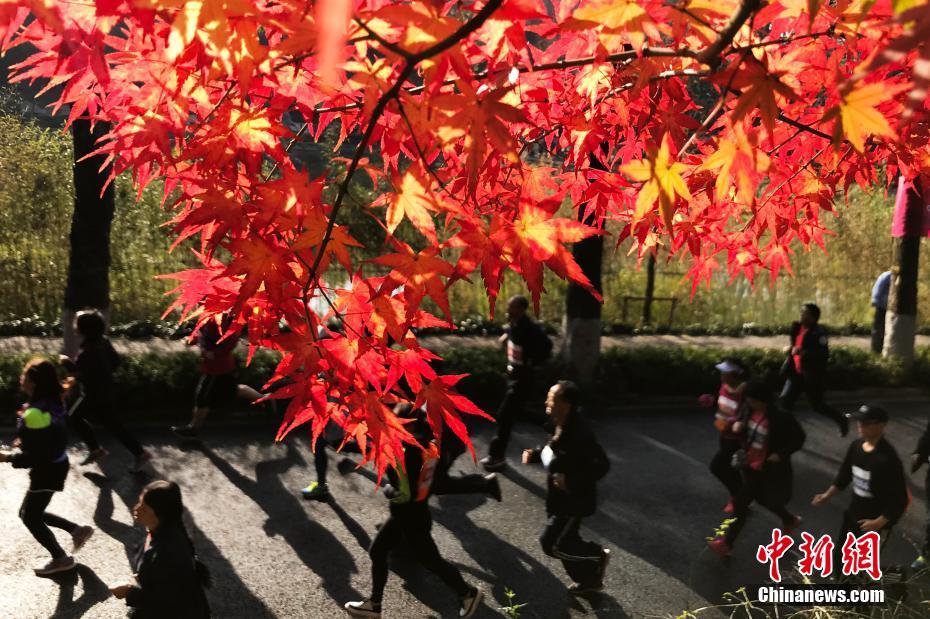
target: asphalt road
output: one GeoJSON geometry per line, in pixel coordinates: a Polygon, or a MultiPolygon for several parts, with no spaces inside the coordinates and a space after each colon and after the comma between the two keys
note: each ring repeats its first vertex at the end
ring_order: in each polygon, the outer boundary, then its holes
{"type": "MultiPolygon", "coordinates": [[[[576,601],[566,594],[567,579],[559,562],[542,554],[537,540],[544,523],[544,471],[515,464],[520,448],[541,442],[542,429],[519,423],[510,450],[513,466],[502,474],[503,504],[477,497],[433,497],[434,535],[443,554],[462,568],[466,579],[482,587],[488,598],[478,617],[502,616],[506,589],[513,589],[523,617],[665,617],[723,602],[723,594],[742,585],[766,582],[767,568],[754,561],[755,547],[768,541],[776,518],[756,507],[728,566],[709,553],[704,541],[721,519],[726,493],[706,469],[717,437],[706,412],[644,409],[595,417],[599,435],[613,466],[601,486],[600,512],[585,522],[584,534],[612,548],[613,556],[604,593],[576,601]]],[[[206,449],[181,450],[162,429],[142,429],[140,434],[156,455],[153,475],[178,481],[184,489],[191,533],[204,560],[211,566],[217,584],[208,593],[215,617],[259,619],[265,617],[311,618],[339,616],[344,601],[363,598],[371,582],[366,548],[387,508],[367,474],[340,475],[332,465],[330,484],[336,501],[326,504],[302,501],[297,491],[312,478],[312,462],[304,435],[274,446],[271,426],[211,428],[206,449]]],[[[146,479],[125,472],[130,457],[110,442],[111,456],[101,466],[72,467],[65,491],[56,495],[50,510],[79,523],[93,523],[98,532],[77,557],[81,565],[75,574],[51,579],[35,578],[31,568],[46,562],[44,553],[15,516],[27,482],[25,472],[0,468],[0,512],[6,521],[0,551],[0,618],[123,617],[126,606],[107,595],[106,587],[129,577],[128,556],[142,539],[142,531],[131,524],[130,509],[146,479]]],[[[810,497],[828,485],[847,446],[830,422],[801,411],[809,442],[795,459],[796,491],[789,508],[804,517],[804,531],[836,534],[848,493],[819,510],[809,506],[810,497]]],[[[394,558],[384,604],[385,617],[456,617],[456,598],[435,577],[425,572],[403,551],[394,558]]],[[[915,500],[882,554],[883,566],[910,563],[921,540],[926,514],[922,472],[910,481],[915,500]]],[[[902,455],[910,453],[930,411],[930,401],[891,404],[890,438],[902,455]]],[[[490,426],[476,428],[479,447],[487,443],[490,426]]],[[[476,471],[465,455],[457,464],[464,472],[476,471]]],[[[76,462],[84,453],[76,447],[71,461],[76,462]]]]}

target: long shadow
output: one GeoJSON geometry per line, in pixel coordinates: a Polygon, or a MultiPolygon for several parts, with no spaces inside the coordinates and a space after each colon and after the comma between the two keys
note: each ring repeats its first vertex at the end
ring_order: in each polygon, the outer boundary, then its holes
{"type": "MultiPolygon", "coordinates": [[[[93,517],[94,523],[99,530],[123,544],[128,560],[133,558],[132,546],[138,542],[139,532],[134,526],[128,525],[113,518],[114,507],[112,482],[106,476],[92,472],[86,472],[82,475],[99,488],[98,500],[93,517]]],[[[143,487],[135,488],[137,496],[143,487]]]]}
{"type": "Polygon", "coordinates": [[[93,607],[109,598],[110,594],[107,584],[102,581],[90,567],[79,563],[74,570],[50,578],[59,585],[59,593],[57,603],[51,619],[76,619],[85,615],[93,607]],[[80,579],[82,587],[82,594],[74,600],[74,589],[80,579]]]}
{"type": "Polygon", "coordinates": [[[353,556],[329,530],[309,517],[301,503],[283,483],[281,476],[293,466],[304,462],[292,441],[286,441],[287,452],[284,457],[261,462],[255,465],[255,480],[249,479],[224,459],[208,447],[203,447],[203,453],[224,476],[265,512],[268,517],[263,528],[268,536],[280,535],[295,552],[301,561],[321,578],[323,588],[335,603],[341,605],[345,600],[357,599],[359,594],[350,584],[350,575],[357,571],[353,556]]]}
{"type": "MultiPolygon", "coordinates": [[[[220,550],[199,528],[189,512],[185,512],[184,520],[199,557],[210,568],[214,584],[206,593],[214,616],[219,617],[247,616],[251,619],[274,619],[275,615],[245,584],[238,575],[233,565],[225,558],[220,550]]],[[[151,476],[133,476],[110,478],[105,478],[110,483],[111,491],[119,497],[127,508],[131,510],[136,503],[141,489],[148,479],[160,479],[164,478],[155,468],[151,467],[151,476]],[[122,478],[130,481],[121,483],[122,478]]],[[[122,525],[118,531],[121,537],[117,538],[126,545],[127,556],[133,557],[135,552],[144,540],[143,530],[122,525]],[[135,538],[131,536],[128,530],[135,531],[135,538]]],[[[127,560],[126,571],[127,578],[131,573],[130,564],[127,560]]],[[[112,519],[112,509],[108,518],[112,519]]]]}

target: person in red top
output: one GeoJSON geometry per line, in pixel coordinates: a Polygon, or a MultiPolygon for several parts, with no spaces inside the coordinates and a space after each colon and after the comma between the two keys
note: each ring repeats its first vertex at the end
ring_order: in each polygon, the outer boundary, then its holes
{"type": "Polygon", "coordinates": [[[814,411],[831,419],[838,425],[841,435],[845,437],[848,433],[849,422],[845,417],[825,402],[824,398],[827,362],[829,354],[827,333],[819,323],[820,313],[819,307],[811,302],[802,306],[799,322],[792,323],[790,334],[790,344],[786,349],[787,358],[782,368],[782,374],[785,380],[780,398],[781,406],[788,411],[792,411],[801,393],[805,394],[810,405],[814,411]]]}
{"type": "Polygon", "coordinates": [[[744,392],[748,413],[745,423],[745,432],[741,449],[735,454],[733,464],[739,468],[742,480],[741,488],[734,505],[734,518],[723,526],[724,532],[707,543],[711,550],[722,557],[729,556],[736,539],[747,521],[750,505],[755,501],[779,517],[783,531],[789,533],[800,525],[801,518],[788,512],[786,505],[791,498],[793,487],[793,473],[790,460],[791,455],[802,447],[805,439],[804,431],[793,415],[779,410],[774,400],[771,390],[761,381],[753,381],[746,386],[744,392]]]}
{"type": "Polygon", "coordinates": [[[228,313],[220,317],[212,318],[203,324],[197,334],[197,343],[200,349],[200,376],[195,393],[195,401],[191,422],[184,426],[172,426],[171,430],[182,440],[194,441],[199,440],[201,430],[211,409],[228,405],[237,397],[253,403],[263,395],[248,385],[236,384],[235,375],[237,363],[233,353],[239,340],[238,332],[223,338],[233,322],[228,313]]]}
{"type": "Polygon", "coordinates": [[[748,373],[744,365],[736,359],[728,358],[714,366],[721,373],[721,385],[717,395],[709,394],[702,395],[699,400],[700,404],[706,408],[716,407],[714,424],[719,432],[719,447],[710,464],[710,470],[724,485],[729,492],[729,500],[724,509],[724,513],[733,513],[735,499],[739,493],[741,486],[740,474],[732,465],[733,456],[741,446],[742,436],[734,427],[739,421],[744,410],[743,403],[743,394],[748,373]]]}

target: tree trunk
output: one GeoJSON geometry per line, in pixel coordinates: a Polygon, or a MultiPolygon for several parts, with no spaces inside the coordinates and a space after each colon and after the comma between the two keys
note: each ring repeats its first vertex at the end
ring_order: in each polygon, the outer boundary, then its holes
{"type": "MultiPolygon", "coordinates": [[[[568,288],[566,299],[566,311],[563,321],[564,340],[562,350],[563,359],[569,369],[569,374],[583,386],[590,386],[593,381],[600,353],[600,343],[602,327],[602,304],[586,290],[577,284],[570,282],[568,288]]],[[[603,235],[597,235],[574,244],[572,251],[575,260],[598,292],[602,292],[602,283],[603,235]]],[[[603,224],[593,221],[593,217],[581,218],[585,207],[580,207],[579,220],[586,224],[602,228],[603,224]]]]}
{"type": "Polygon", "coordinates": [[[648,258],[647,267],[647,280],[644,298],[643,314],[642,319],[643,325],[649,325],[652,321],[652,307],[654,295],[655,274],[656,262],[656,257],[654,253],[651,253],[648,258]]]}
{"type": "Polygon", "coordinates": [[[104,185],[111,172],[111,165],[101,170],[105,157],[97,156],[80,161],[86,155],[95,149],[97,140],[111,129],[108,124],[97,122],[92,131],[89,120],[79,118],[73,124],[74,164],[73,170],[75,198],[70,235],[70,252],[67,282],[65,287],[62,320],[64,335],[63,352],[71,357],[77,353],[79,341],[73,329],[74,314],[81,309],[94,308],[100,310],[108,321],[110,308],[109,284],[110,250],[110,232],[115,209],[114,187],[112,183],[103,191],[104,185]]]}
{"type": "Polygon", "coordinates": [[[898,216],[903,217],[903,226],[895,233],[891,283],[886,318],[885,337],[883,347],[883,357],[900,360],[908,369],[913,361],[916,330],[918,270],[919,262],[920,241],[923,227],[924,203],[920,192],[916,185],[907,185],[900,182],[896,202],[896,211],[903,210],[898,216]]]}

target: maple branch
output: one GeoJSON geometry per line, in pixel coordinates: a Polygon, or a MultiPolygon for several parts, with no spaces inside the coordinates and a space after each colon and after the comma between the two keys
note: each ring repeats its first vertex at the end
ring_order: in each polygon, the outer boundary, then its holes
{"type": "Polygon", "coordinates": [[[733,39],[751,15],[761,7],[761,0],[741,0],[738,11],[732,17],[715,41],[708,47],[697,55],[697,60],[704,64],[715,68],[719,66],[722,60],[719,55],[726,47],[732,43],[733,39]]]}
{"type": "Polygon", "coordinates": [[[425,153],[417,138],[416,133],[403,104],[398,101],[397,104],[401,116],[408,128],[410,132],[413,143],[418,155],[427,171],[436,181],[441,189],[454,199],[458,199],[447,188],[447,182],[441,179],[426,158],[425,153]]]}
{"type": "Polygon", "coordinates": [[[802,172],[810,166],[817,158],[823,154],[827,147],[825,146],[819,150],[805,163],[800,167],[790,176],[772,190],[759,206],[761,208],[779,191],[787,184],[791,182],[795,178],[802,172]]]}
{"type": "Polygon", "coordinates": [[[370,38],[389,50],[402,57],[409,60],[413,55],[412,53],[404,49],[397,44],[389,41],[385,39],[369,28],[368,24],[362,20],[358,16],[354,16],[353,19],[361,28],[367,32],[370,38]]]}
{"type": "Polygon", "coordinates": [[[731,48],[731,52],[737,52],[777,45],[783,45],[797,41],[807,39],[814,39],[826,36],[834,36],[835,30],[832,25],[828,30],[820,32],[806,34],[785,38],[781,38],[774,40],[761,42],[743,46],[738,46],[731,48]]]}
{"type": "Polygon", "coordinates": [[[798,129],[828,140],[832,141],[832,136],[811,126],[799,122],[786,116],[782,113],[779,113],[777,118],[785,123],[798,129]]]}
{"type": "Polygon", "coordinates": [[[397,97],[403,85],[419,62],[445,51],[479,28],[501,4],[503,0],[490,0],[485,6],[447,38],[422,51],[410,56],[390,89],[382,94],[371,113],[368,124],[351,160],[344,179],[339,185],[327,225],[313,264],[303,288],[304,303],[308,302],[308,294],[318,276],[318,270],[325,252],[326,247],[331,239],[335,226],[336,217],[348,192],[350,182],[358,167],[377,124],[389,101],[397,97]]]}

